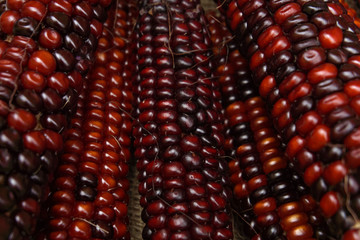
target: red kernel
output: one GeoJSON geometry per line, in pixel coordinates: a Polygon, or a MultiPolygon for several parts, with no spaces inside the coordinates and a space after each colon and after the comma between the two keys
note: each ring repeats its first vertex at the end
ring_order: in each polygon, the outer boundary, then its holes
{"type": "Polygon", "coordinates": [[[289,49],[291,45],[290,44],[289,40],[284,36],[279,36],[270,43],[265,49],[264,54],[265,52],[265,56],[268,60],[270,58],[277,53],[278,53],[284,50],[289,49]]]}
{"type": "Polygon", "coordinates": [[[24,132],[30,130],[34,128],[36,124],[36,120],[35,116],[31,113],[25,110],[21,109],[17,109],[9,114],[7,119],[8,123],[8,125],[21,132],[24,132]]]}
{"type": "Polygon", "coordinates": [[[325,217],[329,218],[335,214],[338,210],[340,207],[340,203],[336,192],[332,191],[330,191],[323,195],[320,201],[320,207],[322,210],[325,216],[325,217]]]}
{"type": "Polygon", "coordinates": [[[343,39],[343,35],[342,31],[339,27],[335,26],[333,27],[327,28],[323,30],[319,33],[319,39],[322,46],[327,49],[330,49],[339,47],[343,39]]]}
{"type": "Polygon", "coordinates": [[[352,98],[360,95],[360,80],[354,80],[346,83],[344,87],[344,91],[347,95],[348,97],[352,98]]]}
{"type": "Polygon", "coordinates": [[[266,29],[258,38],[257,42],[260,48],[263,49],[268,45],[277,37],[281,34],[282,34],[282,32],[281,28],[277,25],[273,25],[266,29]]]}
{"type": "Polygon", "coordinates": [[[346,175],[348,171],[347,167],[345,165],[342,161],[338,160],[340,161],[336,161],[330,164],[324,169],[323,176],[326,182],[330,184],[330,185],[334,185],[340,182],[346,175]]]}
{"type": "Polygon", "coordinates": [[[53,29],[47,28],[46,28],[42,30],[39,36],[39,42],[41,45],[42,46],[49,49],[55,49],[61,46],[62,42],[62,38],[60,34],[60,33],[53,29]]]}
{"type": "Polygon", "coordinates": [[[19,13],[16,11],[9,10],[4,12],[3,12],[0,17],[0,28],[4,33],[9,34],[9,35],[13,33],[13,27],[20,17],[19,13]]]}
{"type": "Polygon", "coordinates": [[[295,3],[289,3],[282,6],[275,12],[274,17],[276,23],[281,24],[286,21],[289,17],[294,15],[300,12],[301,11],[301,7],[299,4],[295,3]]]}
{"type": "Polygon", "coordinates": [[[262,81],[259,87],[259,91],[260,95],[264,98],[266,98],[269,94],[276,86],[276,82],[274,77],[270,75],[267,75],[262,81]]]}
{"type": "Polygon", "coordinates": [[[42,3],[38,1],[27,1],[23,6],[21,10],[21,13],[22,17],[30,17],[38,21],[41,21],[44,17],[46,13],[46,6],[42,3]]]}
{"type": "Polygon", "coordinates": [[[305,145],[306,143],[305,139],[299,136],[294,136],[289,142],[287,146],[286,151],[287,155],[291,158],[295,156],[305,145]]]}
{"type": "Polygon", "coordinates": [[[312,151],[315,152],[319,151],[319,150],[329,142],[330,138],[330,129],[326,125],[320,124],[315,127],[315,128],[310,134],[307,138],[307,148],[312,151]]]}
{"type": "Polygon", "coordinates": [[[321,122],[322,118],[321,117],[317,112],[313,111],[309,111],[302,116],[296,122],[296,127],[298,131],[302,136],[306,136],[310,131],[314,129],[316,125],[317,125],[321,122]]]}
{"type": "Polygon", "coordinates": [[[334,78],[336,77],[338,72],[337,68],[334,64],[330,63],[325,63],[315,67],[308,72],[307,77],[310,83],[315,84],[327,79],[334,78]]]}
{"type": "Polygon", "coordinates": [[[333,110],[337,108],[348,104],[349,102],[349,100],[346,94],[342,92],[336,92],[338,93],[334,93],[327,96],[318,101],[317,110],[318,108],[319,113],[323,114],[327,114],[331,112],[333,110]]]}
{"type": "Polygon", "coordinates": [[[38,153],[42,153],[45,149],[46,140],[44,136],[41,132],[37,131],[31,131],[33,132],[28,132],[23,135],[23,143],[25,147],[33,151],[38,153]]]}
{"type": "Polygon", "coordinates": [[[321,177],[322,173],[322,167],[320,162],[315,162],[317,163],[314,163],[308,167],[306,169],[304,173],[304,182],[309,186],[311,186],[317,179],[321,177]]]}
{"type": "Polygon", "coordinates": [[[29,69],[33,70],[45,75],[49,75],[56,70],[56,63],[55,59],[51,53],[47,51],[43,50],[40,50],[33,53],[30,58],[29,61],[28,65],[29,69]]]}

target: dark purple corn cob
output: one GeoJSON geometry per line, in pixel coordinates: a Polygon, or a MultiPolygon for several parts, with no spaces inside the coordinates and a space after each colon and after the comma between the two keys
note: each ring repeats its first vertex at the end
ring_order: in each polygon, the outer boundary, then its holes
{"type": "Polygon", "coordinates": [[[14,0],[1,5],[0,27],[1,33],[0,47],[0,172],[1,179],[0,188],[0,233],[1,239],[28,239],[34,235],[41,207],[49,193],[49,183],[52,182],[59,155],[63,147],[63,140],[61,135],[68,125],[68,116],[74,113],[76,109],[77,96],[82,87],[82,82],[89,66],[106,16],[105,9],[109,3],[105,1],[54,1],[18,1],[14,0]]]}
{"type": "Polygon", "coordinates": [[[275,126],[287,147],[286,153],[299,171],[307,185],[311,187],[314,197],[318,202],[324,216],[328,218],[328,223],[336,238],[350,239],[358,233],[359,206],[355,204],[359,198],[359,188],[358,169],[360,161],[358,131],[359,133],[359,90],[358,86],[360,44],[357,35],[359,31],[342,6],[336,1],[325,2],[320,0],[312,1],[271,1],[254,0],[252,1],[228,1],[222,4],[224,13],[232,30],[236,33],[240,44],[240,51],[249,58],[254,82],[259,88],[261,96],[267,99],[275,126]]]}
{"type": "Polygon", "coordinates": [[[129,166],[132,123],[131,115],[133,98],[132,94],[132,73],[135,69],[134,56],[135,45],[132,41],[132,30],[135,24],[137,13],[135,3],[126,1],[117,1],[109,11],[108,18],[106,22],[95,53],[94,65],[86,79],[86,86],[83,91],[83,98],[74,117],[71,121],[71,127],[65,134],[65,142],[64,153],[57,171],[52,193],[49,198],[49,224],[46,229],[47,239],[53,240],[72,239],[130,239],[130,234],[128,230],[128,197],[129,183],[127,177],[129,166]]]}
{"type": "Polygon", "coordinates": [[[139,191],[141,195],[142,217],[146,225],[142,234],[144,239],[232,239],[231,218],[227,201],[229,192],[227,188],[227,179],[225,175],[227,167],[223,157],[223,133],[220,94],[211,74],[212,68],[210,61],[211,53],[211,43],[207,32],[205,16],[198,1],[149,1],[142,7],[137,29],[138,39],[137,65],[138,69],[138,77],[134,84],[137,122],[133,132],[135,139],[135,156],[139,173],[138,178],[140,182],[139,191]]]}

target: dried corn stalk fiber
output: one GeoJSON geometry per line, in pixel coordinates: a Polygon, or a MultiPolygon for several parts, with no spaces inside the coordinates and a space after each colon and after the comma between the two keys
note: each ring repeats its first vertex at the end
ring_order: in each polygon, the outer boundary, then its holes
{"type": "Polygon", "coordinates": [[[143,208],[142,218],[146,225],[142,233],[143,239],[232,239],[230,208],[227,201],[229,196],[228,181],[225,175],[227,167],[223,157],[223,121],[221,111],[220,94],[212,77],[212,67],[209,59],[211,55],[211,44],[206,27],[206,19],[198,1],[156,1],[143,2],[137,30],[138,38],[138,47],[137,58],[138,76],[134,84],[134,90],[136,107],[135,116],[137,120],[133,133],[139,183],[140,203],[143,208]]]}
{"type": "Polygon", "coordinates": [[[61,135],[68,126],[69,117],[75,112],[76,108],[77,97],[82,87],[83,80],[92,62],[92,57],[106,17],[106,8],[110,3],[106,1],[78,1],[74,2],[62,1],[1,1],[0,27],[1,31],[0,50],[0,185],[0,239],[29,239],[34,234],[40,213],[40,209],[49,192],[49,185],[52,181],[59,154],[63,147],[63,140],[61,135]]]}
{"type": "Polygon", "coordinates": [[[129,197],[127,193],[129,189],[129,182],[127,178],[129,167],[132,124],[131,114],[132,108],[132,73],[135,69],[133,52],[136,45],[131,41],[132,31],[138,14],[135,2],[119,0],[115,2],[108,14],[94,57],[94,67],[90,70],[83,93],[83,98],[71,123],[71,128],[65,132],[64,153],[61,157],[61,162],[56,171],[55,180],[48,202],[49,222],[45,230],[46,239],[54,240],[63,239],[130,239],[130,234],[128,228],[128,206],[129,197]]]}
{"type": "Polygon", "coordinates": [[[284,152],[265,108],[265,104],[259,95],[252,81],[250,69],[246,60],[240,54],[230,32],[226,27],[223,19],[210,14],[209,17],[211,38],[217,51],[214,59],[219,65],[215,73],[219,80],[226,110],[226,120],[225,124],[227,128],[226,141],[226,148],[229,159],[230,180],[233,188],[233,206],[243,222],[245,235],[253,239],[308,239],[316,235],[325,235],[330,238],[313,198],[309,194],[309,190],[300,177],[293,169],[284,155],[284,152]]]}
{"type": "Polygon", "coordinates": [[[261,96],[267,100],[274,124],[287,148],[286,153],[312,191],[312,195],[319,205],[333,235],[338,239],[348,240],[360,236],[358,220],[359,216],[360,183],[358,169],[360,161],[359,121],[360,107],[359,85],[360,67],[359,61],[360,53],[360,45],[357,35],[360,32],[342,5],[336,1],[270,1],[254,0],[252,1],[219,1],[231,28],[240,43],[240,50],[248,59],[254,82],[259,87],[261,96]]]}

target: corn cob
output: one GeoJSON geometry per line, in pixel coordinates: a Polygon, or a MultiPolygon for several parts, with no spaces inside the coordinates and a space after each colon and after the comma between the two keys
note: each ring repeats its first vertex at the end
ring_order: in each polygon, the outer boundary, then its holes
{"type": "Polygon", "coordinates": [[[225,176],[226,164],[222,157],[223,125],[222,127],[220,96],[211,77],[211,66],[209,60],[211,53],[211,44],[206,28],[206,19],[198,1],[148,1],[143,4],[137,29],[138,37],[137,65],[139,73],[134,85],[134,92],[136,96],[136,110],[135,115],[138,120],[133,132],[139,182],[140,203],[143,208],[142,217],[146,225],[142,232],[143,239],[232,239],[230,212],[227,202],[229,192],[226,187],[228,181],[225,176]]]}
{"type": "Polygon", "coordinates": [[[259,86],[261,95],[268,99],[276,127],[287,144],[287,154],[299,168],[307,185],[311,186],[315,197],[319,202],[323,213],[328,219],[336,237],[347,239],[352,234],[358,234],[356,206],[349,207],[348,200],[357,199],[358,189],[350,186],[349,182],[356,186],[358,185],[356,178],[358,157],[356,141],[352,136],[356,135],[358,118],[357,96],[355,74],[358,70],[356,58],[359,53],[359,43],[356,35],[359,31],[342,6],[336,1],[325,3],[321,1],[227,1],[223,6],[229,20],[230,25],[241,41],[241,51],[249,57],[255,83],[259,86]],[[346,144],[345,139],[350,139],[352,145],[346,144]]]}
{"type": "Polygon", "coordinates": [[[47,239],[130,239],[127,212],[129,182],[126,177],[129,169],[128,164],[130,157],[130,135],[132,128],[132,123],[130,115],[132,110],[132,96],[131,73],[134,69],[134,57],[133,50],[135,46],[131,41],[131,30],[135,22],[137,11],[133,2],[117,1],[114,9],[110,11],[101,36],[95,56],[94,68],[89,73],[83,99],[78,108],[77,113],[71,122],[71,128],[66,132],[64,152],[61,159],[61,163],[56,172],[56,177],[53,191],[49,199],[49,225],[47,231],[47,239]]]}
{"type": "MultiPolygon", "coordinates": [[[[289,239],[304,239],[306,234],[310,235],[312,231],[307,222],[311,224],[318,239],[330,238],[321,217],[315,209],[316,205],[312,197],[308,195],[308,189],[299,177],[286,162],[274,130],[269,125],[270,120],[267,115],[262,100],[258,97],[249,97],[249,94],[233,95],[228,93],[227,89],[236,89],[236,84],[244,86],[244,81],[247,85],[247,91],[256,94],[255,88],[249,81],[250,70],[247,66],[246,62],[240,65],[236,62],[244,60],[240,58],[233,58],[231,51],[229,58],[226,51],[220,51],[218,62],[222,64],[218,68],[216,74],[221,79],[237,79],[237,83],[229,80],[221,81],[224,96],[233,96],[226,106],[228,131],[227,138],[228,153],[232,158],[229,165],[234,194],[236,200],[234,206],[253,228],[254,232],[261,232],[252,238],[263,236],[266,239],[281,238],[280,224],[289,239]],[[256,177],[259,183],[261,179],[266,184],[250,192],[248,186],[252,185],[256,177]],[[238,74],[237,78],[232,74],[236,71],[241,72],[242,76],[238,74]],[[302,234],[296,233],[301,229],[305,230],[302,234]],[[277,213],[268,209],[277,209],[277,213]],[[266,222],[267,229],[262,228],[266,222]],[[246,101],[244,105],[240,100],[246,101]],[[233,151],[237,148],[237,154],[233,151]],[[259,212],[262,216],[256,216],[259,212]],[[257,227],[258,221],[261,227],[257,227]]],[[[219,23],[224,22],[211,17],[210,22],[211,38],[214,44],[220,43],[229,39],[229,32],[219,23]]],[[[235,44],[229,44],[226,49],[233,49],[235,44]]],[[[233,50],[238,57],[238,50],[233,50]]]]}
{"type": "Polygon", "coordinates": [[[1,239],[27,239],[34,234],[39,216],[41,206],[49,193],[49,183],[53,180],[53,175],[63,143],[61,134],[68,125],[68,116],[75,112],[78,93],[82,85],[82,79],[85,75],[97,43],[98,34],[101,30],[105,14],[105,8],[109,3],[105,1],[91,3],[84,1],[73,2],[61,1],[10,1],[2,2],[0,21],[1,37],[6,40],[0,40],[0,101],[1,109],[0,150],[1,161],[0,210],[1,227],[0,232],[1,239]],[[70,44],[77,42],[75,48],[70,44]]]}

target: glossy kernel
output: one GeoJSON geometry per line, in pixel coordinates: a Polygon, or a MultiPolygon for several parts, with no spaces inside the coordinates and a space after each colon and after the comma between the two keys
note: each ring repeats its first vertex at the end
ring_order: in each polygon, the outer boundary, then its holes
{"type": "Polygon", "coordinates": [[[35,52],[30,56],[28,64],[28,68],[30,69],[38,72],[45,75],[49,75],[56,70],[56,63],[55,59],[51,53],[47,51],[43,50],[40,50],[35,52]]]}
{"type": "Polygon", "coordinates": [[[326,217],[330,217],[334,215],[338,210],[340,207],[340,203],[336,192],[332,191],[329,192],[327,192],[324,196],[323,195],[320,201],[320,207],[326,217]]]}
{"type": "Polygon", "coordinates": [[[326,125],[320,124],[319,123],[309,135],[307,138],[307,145],[306,145],[309,150],[316,152],[318,151],[328,143],[330,139],[330,130],[326,125]]]}
{"type": "Polygon", "coordinates": [[[333,27],[327,28],[319,32],[319,40],[323,48],[330,49],[339,47],[343,40],[343,33],[341,29],[339,27],[335,26],[333,27]]]}

